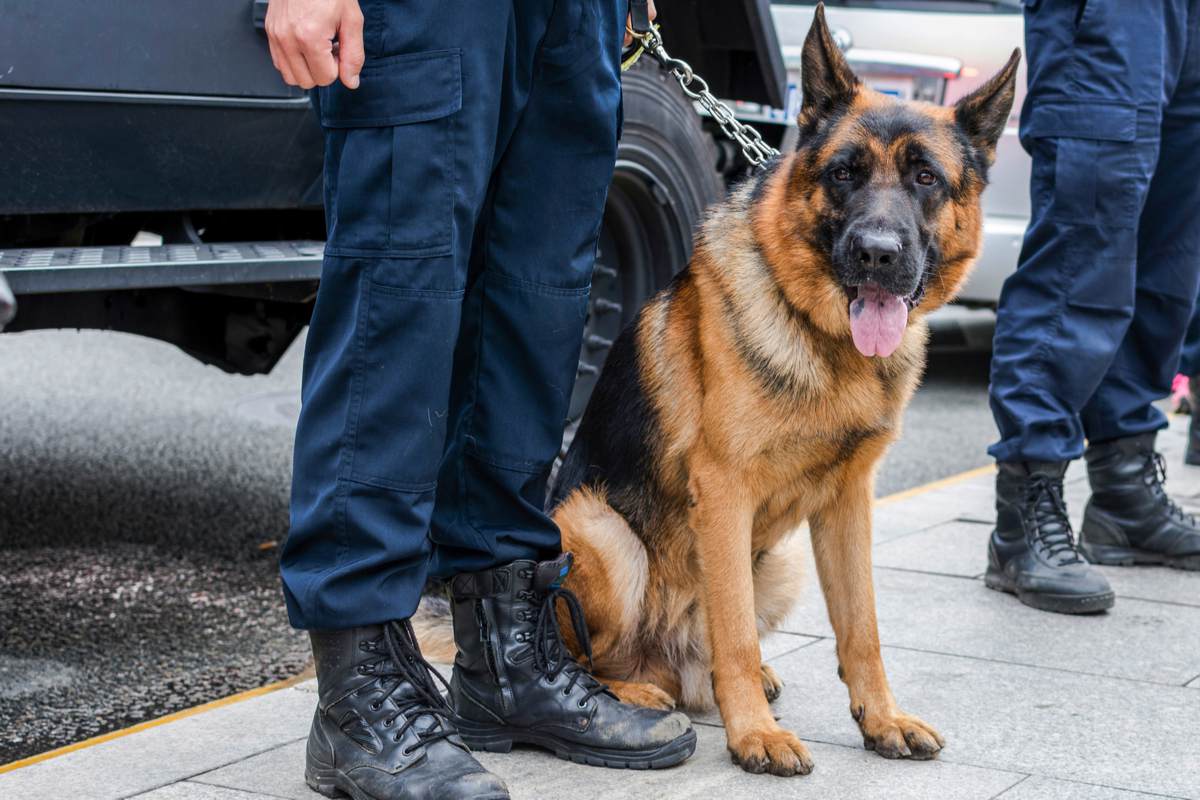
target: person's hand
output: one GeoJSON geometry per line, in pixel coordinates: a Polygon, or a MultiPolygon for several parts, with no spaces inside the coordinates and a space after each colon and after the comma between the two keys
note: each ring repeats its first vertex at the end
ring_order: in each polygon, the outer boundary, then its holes
{"type": "MultiPolygon", "coordinates": [[[[627,24],[624,39],[624,47],[629,47],[633,41],[633,36],[631,32],[632,26],[632,22],[631,17],[627,17],[627,24]]],[[[656,10],[654,0],[649,0],[648,7],[648,15],[651,22],[655,21],[656,15],[656,10]]]]}
{"type": "Polygon", "coordinates": [[[307,89],[329,85],[339,78],[347,88],[354,89],[359,86],[359,73],[365,60],[363,40],[363,17],[357,0],[270,0],[265,24],[273,62],[287,84],[307,89]]]}

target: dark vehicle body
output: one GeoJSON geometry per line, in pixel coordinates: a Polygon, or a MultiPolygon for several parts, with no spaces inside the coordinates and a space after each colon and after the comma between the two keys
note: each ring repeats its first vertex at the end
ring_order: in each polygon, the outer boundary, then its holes
{"type": "MultiPolygon", "coordinates": [[[[8,331],[79,327],[128,331],[167,340],[208,363],[242,374],[268,371],[307,322],[319,273],[323,237],[321,132],[306,93],[285,85],[272,65],[262,27],[267,0],[125,0],[117,4],[76,0],[0,0],[0,322],[8,331]],[[15,315],[5,298],[15,294],[15,315]]],[[[611,341],[640,304],[688,260],[692,228],[704,207],[722,194],[727,180],[746,168],[736,151],[719,142],[665,73],[647,58],[625,75],[625,132],[603,227],[588,337],[580,363],[579,411],[611,341]]],[[[720,96],[781,107],[786,75],[767,0],[658,0],[660,19],[671,53],[691,62],[720,96]]]]}

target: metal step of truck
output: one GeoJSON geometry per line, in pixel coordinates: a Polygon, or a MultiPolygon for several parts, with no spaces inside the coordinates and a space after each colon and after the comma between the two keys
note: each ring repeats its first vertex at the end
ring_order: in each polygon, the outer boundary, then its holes
{"type": "Polygon", "coordinates": [[[231,243],[61,248],[39,248],[0,250],[0,273],[17,296],[50,293],[231,284],[243,284],[313,280],[319,278],[324,242],[300,240],[231,243]]]}

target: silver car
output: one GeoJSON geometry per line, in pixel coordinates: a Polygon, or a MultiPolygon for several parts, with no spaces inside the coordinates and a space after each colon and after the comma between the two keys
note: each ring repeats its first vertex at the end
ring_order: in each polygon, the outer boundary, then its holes
{"type": "MultiPolygon", "coordinates": [[[[853,0],[845,3],[826,3],[826,15],[837,40],[857,74],[871,87],[898,97],[950,104],[977,87],[1005,64],[1014,47],[1023,46],[1023,19],[1019,0],[1000,2],[975,2],[956,0],[853,0]]],[[[1003,281],[1015,267],[1030,211],[1029,186],[1030,160],[1017,139],[1017,118],[1025,90],[1025,66],[1022,62],[1013,114],[998,146],[996,162],[990,174],[990,186],[983,195],[985,247],[974,272],[958,299],[968,305],[995,306],[1003,281]]],[[[758,116],[750,109],[738,116],[760,117],[759,121],[793,125],[797,109],[801,47],[813,19],[814,4],[773,1],[772,11],[789,76],[789,108],[782,110],[762,109],[758,116]]]]}

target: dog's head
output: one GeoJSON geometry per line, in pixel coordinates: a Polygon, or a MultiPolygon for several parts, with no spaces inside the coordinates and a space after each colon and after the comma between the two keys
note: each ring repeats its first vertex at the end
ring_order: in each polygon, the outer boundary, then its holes
{"type": "Polygon", "coordinates": [[[901,101],[866,88],[852,72],[831,36],[819,5],[803,50],[799,145],[782,193],[783,242],[797,268],[792,277],[804,284],[794,291],[816,323],[831,333],[850,334],[862,354],[888,356],[899,346],[911,311],[927,312],[950,299],[962,283],[981,245],[980,195],[1012,107],[1020,51],[1015,51],[1004,69],[952,107],[901,101]]]}

